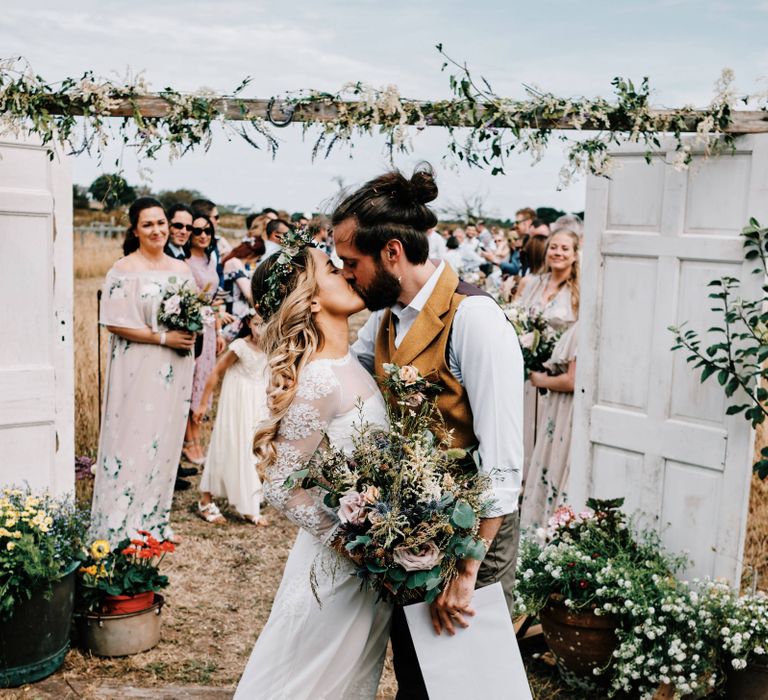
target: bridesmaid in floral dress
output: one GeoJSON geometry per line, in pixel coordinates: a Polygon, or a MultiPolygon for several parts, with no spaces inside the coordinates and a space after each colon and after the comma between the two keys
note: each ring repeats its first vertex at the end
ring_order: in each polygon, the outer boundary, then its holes
{"type": "MultiPolygon", "coordinates": [[[[217,259],[214,253],[215,230],[212,220],[208,217],[197,212],[195,216],[191,235],[187,245],[188,256],[187,261],[199,290],[211,302],[217,292],[219,281],[217,270],[217,259]]],[[[216,325],[205,325],[203,332],[202,351],[195,361],[194,377],[192,386],[191,407],[198,406],[207,381],[215,365],[217,353],[224,349],[225,341],[218,333],[220,321],[217,316],[216,325]]],[[[203,464],[205,456],[200,443],[200,426],[193,421],[191,411],[187,423],[183,453],[186,458],[197,464],[203,464]]],[[[210,399],[207,408],[211,407],[210,399]]]]}
{"type": "Polygon", "coordinates": [[[176,351],[192,351],[195,334],[166,330],[157,323],[158,310],[166,284],[193,278],[186,263],[165,255],[164,248],[169,232],[165,210],[156,199],[144,197],[135,201],[129,209],[130,226],[123,246],[125,257],[116,262],[107,274],[103,292],[100,321],[110,332],[109,348],[92,511],[91,536],[116,544],[125,537],[137,537],[137,530],[147,530],[159,540],[174,538],[168,524],[174,484],[190,402],[194,364],[192,355],[176,351]]]}
{"type": "Polygon", "coordinates": [[[529,378],[530,393],[535,397],[539,389],[545,389],[546,393],[538,397],[536,439],[531,451],[526,447],[526,461],[521,518],[521,528],[530,530],[545,526],[555,509],[566,498],[570,468],[570,458],[576,354],[577,323],[580,288],[580,278],[578,252],[579,240],[577,235],[567,230],[561,230],[550,237],[546,251],[546,272],[525,285],[521,293],[521,304],[542,311],[550,324],[562,333],[546,366],[547,372],[532,372],[529,378]]]}

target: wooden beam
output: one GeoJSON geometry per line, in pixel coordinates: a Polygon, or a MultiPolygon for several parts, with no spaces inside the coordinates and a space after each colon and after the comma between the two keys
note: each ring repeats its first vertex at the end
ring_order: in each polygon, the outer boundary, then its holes
{"type": "MultiPolygon", "coordinates": [[[[216,113],[227,120],[239,121],[251,119],[266,119],[270,117],[277,122],[289,121],[302,122],[326,122],[335,119],[339,113],[335,103],[298,105],[291,115],[291,106],[287,102],[262,99],[237,99],[217,98],[212,101],[212,106],[216,113]]],[[[142,117],[155,118],[168,116],[172,105],[164,98],[155,94],[135,98],[118,100],[108,115],[112,117],[133,117],[135,108],[142,117]]],[[[732,124],[726,131],[733,134],[768,133],[768,111],[733,111],[732,124]]],[[[471,126],[469,120],[446,121],[435,114],[435,106],[449,104],[444,102],[419,102],[429,126],[471,126]]],[[[73,100],[69,105],[49,104],[49,111],[54,114],[84,115],[82,104],[73,100]]],[[[538,125],[542,127],[564,130],[575,129],[569,118],[542,118],[538,125]]],[[[686,120],[686,131],[694,131],[703,114],[694,112],[686,120]]],[[[675,109],[651,110],[661,121],[677,113],[675,109]]],[[[588,122],[581,127],[583,131],[600,130],[604,126],[588,122]]],[[[630,129],[631,125],[615,124],[614,130],[630,129]]],[[[349,102],[341,104],[355,105],[359,103],[349,102]]],[[[504,126],[492,123],[487,126],[504,126]]]]}

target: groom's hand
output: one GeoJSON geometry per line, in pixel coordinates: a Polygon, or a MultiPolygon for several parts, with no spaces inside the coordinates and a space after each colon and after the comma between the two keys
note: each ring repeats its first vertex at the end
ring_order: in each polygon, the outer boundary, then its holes
{"type": "Polygon", "coordinates": [[[470,604],[474,593],[479,563],[471,560],[465,560],[456,577],[452,579],[443,591],[430,607],[432,621],[436,634],[441,634],[444,628],[450,636],[456,633],[455,625],[466,628],[469,624],[467,618],[476,615],[470,604]]]}

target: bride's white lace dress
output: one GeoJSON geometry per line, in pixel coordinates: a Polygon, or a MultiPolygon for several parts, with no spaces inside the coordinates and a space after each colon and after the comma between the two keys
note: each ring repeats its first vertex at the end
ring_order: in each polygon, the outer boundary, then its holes
{"type": "Polygon", "coordinates": [[[316,360],[306,365],[299,378],[298,394],[282,421],[277,446],[277,458],[267,474],[264,491],[268,500],[301,528],[291,552],[268,621],[258,639],[236,691],[235,700],[374,700],[388,642],[391,605],[376,601],[376,595],[360,588],[360,579],[353,576],[353,566],[327,546],[339,523],[336,513],[322,504],[323,493],[318,489],[284,488],[285,479],[310,459],[326,434],[332,446],[349,452],[360,421],[386,427],[386,414],[383,399],[372,377],[350,354],[339,360],[316,360]],[[313,567],[317,594],[317,600],[309,583],[313,567]]]}

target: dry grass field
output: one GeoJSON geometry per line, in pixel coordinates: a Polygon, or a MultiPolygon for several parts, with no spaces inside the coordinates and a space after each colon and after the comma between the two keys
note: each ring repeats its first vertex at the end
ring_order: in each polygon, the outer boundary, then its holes
{"type": "MultiPolygon", "coordinates": [[[[203,522],[194,515],[195,489],[175,495],[173,516],[175,529],[185,540],[167,563],[171,581],[163,614],[163,640],[157,648],[139,655],[120,659],[91,658],[77,650],[71,652],[58,676],[83,681],[110,678],[141,687],[180,683],[233,687],[245,664],[252,645],[267,617],[295,531],[287,521],[269,509],[273,525],[260,529],[231,517],[227,526],[217,527],[203,522]]],[[[98,440],[98,399],[96,294],[105,273],[120,254],[120,242],[86,235],[83,241],[75,241],[75,301],[76,437],[77,453],[94,455],[98,440]]],[[[754,480],[750,504],[750,516],[745,553],[745,573],[755,568],[762,582],[768,581],[768,484],[754,480]]],[[[529,658],[532,685],[536,700],[571,700],[572,696],[558,684],[553,670],[529,658]]],[[[394,679],[388,666],[380,688],[379,699],[394,697],[394,679]]],[[[766,435],[758,435],[758,448],[766,443],[766,435]]],[[[33,697],[22,692],[18,697],[33,697]]]]}

